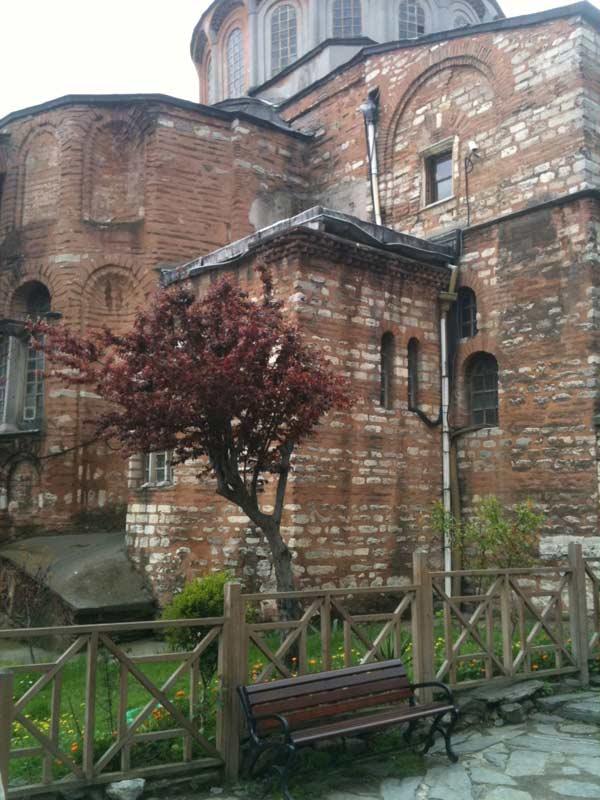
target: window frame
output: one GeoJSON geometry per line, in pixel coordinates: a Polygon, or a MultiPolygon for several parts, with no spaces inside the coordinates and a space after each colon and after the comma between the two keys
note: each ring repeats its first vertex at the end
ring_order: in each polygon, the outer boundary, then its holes
{"type": "MultiPolygon", "coordinates": [[[[295,3],[283,1],[276,4],[270,9],[266,22],[266,37],[269,44],[268,49],[268,79],[273,78],[297,60],[301,51],[300,43],[301,31],[301,11],[295,3]],[[289,59],[284,65],[279,61],[277,66],[274,65],[275,48],[274,29],[275,18],[286,7],[292,10],[295,27],[295,52],[293,56],[291,54],[291,48],[288,54],[289,59]]],[[[291,38],[288,31],[287,37],[289,45],[291,38]]],[[[280,46],[278,51],[281,52],[280,46]]]]}
{"type": "Polygon", "coordinates": [[[459,177],[457,172],[459,160],[459,144],[458,137],[448,137],[420,151],[422,180],[421,199],[421,208],[425,209],[452,202],[456,200],[455,192],[459,177]],[[441,199],[433,200],[431,196],[431,186],[430,165],[444,156],[451,158],[451,190],[450,195],[441,199]]]}
{"type": "Polygon", "coordinates": [[[419,379],[420,377],[419,372],[421,347],[419,339],[412,337],[409,341],[407,347],[407,365],[408,369],[407,386],[408,407],[409,411],[417,410],[419,406],[419,379]]]}
{"type": "Polygon", "coordinates": [[[499,399],[499,367],[497,359],[491,353],[481,353],[474,356],[468,366],[467,381],[470,422],[475,427],[498,427],[500,418],[499,399]],[[476,381],[479,377],[483,382],[482,388],[476,388],[476,381]],[[491,396],[495,402],[491,403],[479,399],[491,396]]]}
{"type": "Polygon", "coordinates": [[[330,11],[331,37],[346,39],[359,37],[363,35],[363,17],[362,0],[332,0],[330,11]],[[350,32],[345,32],[345,27],[349,22],[350,32]],[[358,31],[356,28],[356,20],[358,20],[358,31]]]}
{"type": "Polygon", "coordinates": [[[391,331],[387,331],[382,334],[380,341],[380,380],[379,403],[380,408],[385,411],[394,411],[394,381],[396,340],[394,335],[391,331]]]}
{"type": "Polygon", "coordinates": [[[478,306],[476,293],[471,287],[463,286],[458,289],[456,322],[457,326],[457,339],[462,340],[474,338],[479,333],[478,320],[478,306]],[[469,312],[465,319],[465,309],[469,312]],[[468,302],[465,302],[465,298],[468,298],[468,302]]]}
{"type": "Polygon", "coordinates": [[[404,41],[414,40],[420,38],[428,34],[428,17],[427,10],[424,4],[418,0],[401,0],[397,8],[397,19],[399,40],[404,41]],[[404,20],[402,19],[405,5],[408,17],[408,6],[416,6],[416,35],[413,36],[409,35],[409,21],[407,17],[406,21],[407,35],[403,35],[403,28],[404,20]],[[423,32],[419,32],[419,12],[423,17],[423,32]]]}
{"type": "Polygon", "coordinates": [[[246,64],[244,34],[242,28],[239,24],[235,24],[228,30],[224,40],[224,58],[226,69],[226,76],[227,98],[233,98],[240,97],[244,95],[246,87],[245,81],[246,77],[246,64]],[[232,57],[232,40],[235,35],[239,36],[236,41],[237,48],[234,54],[240,55],[236,63],[232,63],[234,59],[232,57]]]}
{"type": "Polygon", "coordinates": [[[142,487],[148,487],[150,486],[155,487],[173,485],[173,468],[171,463],[172,453],[167,450],[145,452],[142,457],[142,487]],[[159,478],[159,470],[164,474],[162,478],[159,478]],[[162,466],[157,466],[160,459],[162,466]]]}

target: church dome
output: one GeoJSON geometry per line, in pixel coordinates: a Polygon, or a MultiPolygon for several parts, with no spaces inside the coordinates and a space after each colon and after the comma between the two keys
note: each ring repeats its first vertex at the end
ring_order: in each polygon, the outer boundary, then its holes
{"type": "Polygon", "coordinates": [[[415,38],[437,32],[484,23],[505,16],[496,0],[215,0],[202,16],[193,34],[191,52],[200,80],[200,102],[210,104],[246,95],[251,90],[267,99],[276,100],[289,96],[351,58],[362,47],[370,43],[380,43],[415,38]],[[261,86],[278,82],[278,89],[262,93],[261,86]],[[295,64],[303,67],[302,74],[293,75],[295,64]],[[290,80],[275,80],[282,75],[291,76],[290,80]]]}

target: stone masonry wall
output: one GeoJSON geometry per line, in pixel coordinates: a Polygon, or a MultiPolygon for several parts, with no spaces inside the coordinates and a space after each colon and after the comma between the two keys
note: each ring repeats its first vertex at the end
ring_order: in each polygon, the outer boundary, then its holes
{"type": "MultiPolygon", "coordinates": [[[[351,412],[327,416],[316,435],[302,445],[296,453],[284,517],[285,535],[296,554],[295,569],[300,585],[378,585],[407,577],[415,544],[431,549],[434,562],[439,556],[439,544],[433,540],[429,524],[431,505],[441,492],[440,429],[427,427],[407,406],[407,345],[414,336],[421,342],[421,410],[435,420],[439,412],[439,346],[437,294],[447,282],[447,271],[419,265],[367,248],[359,248],[331,237],[302,231],[283,238],[256,256],[272,263],[278,296],[285,300],[308,339],[321,349],[336,369],[350,378],[357,402],[351,412]],[[385,411],[380,404],[380,351],[382,335],[388,331],[395,336],[393,408],[385,411]]],[[[194,464],[175,469],[174,486],[139,488],[132,493],[128,524],[130,553],[145,569],[162,600],[193,575],[224,567],[234,570],[252,584],[270,586],[273,580],[266,546],[239,510],[216,497],[212,482],[198,483],[194,464]]],[[[247,259],[234,269],[205,275],[196,283],[201,293],[209,280],[226,274],[244,285],[254,286],[253,260],[247,259]]]]}

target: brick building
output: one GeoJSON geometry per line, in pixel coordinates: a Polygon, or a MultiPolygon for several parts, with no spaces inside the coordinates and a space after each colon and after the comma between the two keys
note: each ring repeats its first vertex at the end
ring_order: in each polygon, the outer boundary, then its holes
{"type": "Polygon", "coordinates": [[[74,326],[125,326],[158,283],[190,278],[199,291],[223,274],[252,288],[256,261],[271,264],[278,294],[304,331],[353,382],[358,401],[351,412],[327,418],[317,436],[298,451],[284,520],[300,583],[375,584],[402,579],[416,545],[442,560],[444,547],[430,533],[430,507],[443,497],[467,514],[475,499],[494,493],[510,504],[531,496],[547,513],[542,552],[555,556],[573,536],[596,545],[598,521],[598,282],[600,13],[588,2],[509,20],[491,1],[299,0],[215,0],[192,35],[192,57],[199,74],[201,105],[161,96],[66,97],[0,120],[0,503],[0,529],[6,536],[73,529],[84,518],[118,518],[126,502],[128,549],[162,598],[190,575],[225,566],[261,583],[271,579],[266,550],[244,517],[195,480],[194,465],[171,470],[164,454],[139,455],[126,464],[106,447],[84,443],[99,399],[40,378],[40,365],[22,337],[22,319],[31,314],[59,314],[74,326]]]}

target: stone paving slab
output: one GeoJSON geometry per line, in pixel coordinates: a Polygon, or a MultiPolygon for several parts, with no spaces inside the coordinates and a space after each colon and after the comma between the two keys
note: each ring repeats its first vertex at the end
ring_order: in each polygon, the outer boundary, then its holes
{"type": "MultiPolygon", "coordinates": [[[[582,798],[600,799],[600,726],[581,723],[575,724],[544,714],[542,723],[538,715],[522,724],[480,731],[476,730],[455,736],[456,750],[461,753],[460,763],[450,765],[437,744],[433,755],[426,758],[426,771],[421,777],[379,780],[369,764],[368,772],[373,773],[372,781],[360,786],[339,787],[336,791],[309,800],[578,800],[582,798]]],[[[239,791],[234,794],[220,794],[221,800],[240,800],[245,794],[239,791]]],[[[216,795],[206,794],[206,800],[216,795]]],[[[196,795],[194,800],[204,800],[196,795]]]]}

